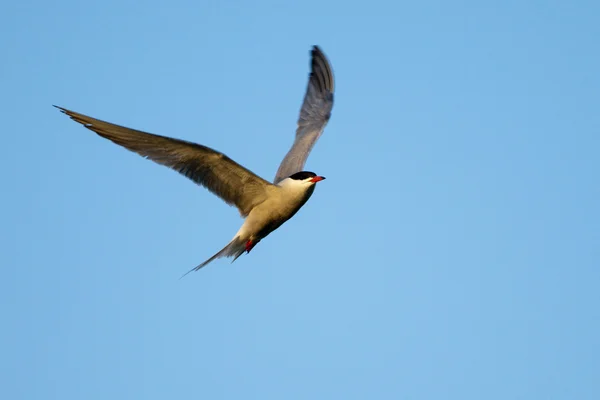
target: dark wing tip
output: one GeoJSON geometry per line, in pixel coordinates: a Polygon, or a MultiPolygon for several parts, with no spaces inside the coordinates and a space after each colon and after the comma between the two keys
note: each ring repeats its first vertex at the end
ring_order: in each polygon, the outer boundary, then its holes
{"type": "Polygon", "coordinates": [[[314,45],[311,54],[311,68],[310,79],[315,85],[320,92],[325,94],[334,92],[334,79],[331,65],[323,52],[318,45],[314,45]]]}
{"type": "Polygon", "coordinates": [[[77,120],[74,115],[75,113],[74,112],[62,107],[55,105],[52,106],[56,108],[60,111],[60,112],[68,116],[72,119],[78,122],[82,123],[81,121],[77,121],[77,120]]]}
{"type": "Polygon", "coordinates": [[[86,116],[67,109],[59,106],[54,105],[52,105],[58,109],[64,114],[70,117],[72,120],[81,124],[85,127],[99,134],[101,134],[93,129],[92,128],[93,124],[91,121],[85,120],[91,118],[86,116]]]}

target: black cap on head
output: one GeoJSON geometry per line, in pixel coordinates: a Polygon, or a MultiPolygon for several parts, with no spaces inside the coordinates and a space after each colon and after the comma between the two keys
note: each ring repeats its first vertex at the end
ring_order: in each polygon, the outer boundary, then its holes
{"type": "Polygon", "coordinates": [[[296,180],[304,180],[306,179],[315,177],[316,175],[315,173],[308,171],[301,171],[291,175],[290,178],[296,180]]]}

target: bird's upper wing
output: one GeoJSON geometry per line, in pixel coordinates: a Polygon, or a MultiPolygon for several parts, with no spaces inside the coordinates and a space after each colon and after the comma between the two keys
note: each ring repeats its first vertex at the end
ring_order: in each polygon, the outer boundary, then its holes
{"type": "Polygon", "coordinates": [[[267,188],[271,184],[235,162],[223,154],[205,146],[185,141],[143,132],[106,122],[59,107],[58,108],[72,119],[105,138],[159,164],[169,167],[191,179],[198,184],[203,186],[229,204],[237,207],[242,215],[246,216],[255,206],[263,202],[267,195],[267,188]]]}
{"type": "Polygon", "coordinates": [[[323,53],[318,46],[314,46],[311,53],[311,71],[307,89],[300,113],[295,140],[292,147],[283,160],[274,179],[275,183],[303,169],[307,158],[313,146],[322,133],[330,117],[334,98],[334,79],[331,66],[323,53]]]}

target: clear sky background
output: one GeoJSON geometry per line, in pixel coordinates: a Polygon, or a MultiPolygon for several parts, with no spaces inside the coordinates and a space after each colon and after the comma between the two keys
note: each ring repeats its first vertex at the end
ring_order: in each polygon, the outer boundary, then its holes
{"type": "Polygon", "coordinates": [[[2,144],[0,331],[0,397],[4,399],[542,399],[600,399],[600,112],[600,3],[593,1],[385,1],[351,2],[175,1],[165,2],[12,1],[3,5],[0,14],[0,105],[2,144]],[[336,101],[330,123],[308,160],[307,168],[327,177],[297,216],[233,264],[221,259],[179,281],[180,275],[221,249],[242,224],[236,210],[184,178],[94,135],[50,106],[55,104],[119,124],[202,143],[222,152],[270,180],[292,141],[309,71],[309,50],[318,43],[332,62],[336,79],[336,101]]]}

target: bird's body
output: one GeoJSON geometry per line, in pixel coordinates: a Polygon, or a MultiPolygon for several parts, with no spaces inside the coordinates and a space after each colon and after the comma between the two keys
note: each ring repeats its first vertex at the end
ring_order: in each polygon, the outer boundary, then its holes
{"type": "Polygon", "coordinates": [[[301,183],[288,178],[281,182],[280,184],[269,187],[269,194],[265,201],[253,208],[236,235],[240,237],[248,240],[255,244],[280,226],[294,215],[306,202],[310,197],[314,191],[314,184],[307,187],[301,183]]]}
{"type": "Polygon", "coordinates": [[[315,46],[312,51],[311,70],[308,87],[301,110],[294,144],[280,165],[273,184],[266,181],[221,153],[202,145],[131,129],[99,120],[59,107],[61,111],[97,134],[160,164],[170,167],[208,189],[230,205],[235,205],[245,219],[243,224],[230,243],[215,255],[192,270],[198,270],[216,258],[233,257],[234,261],[245,251],[249,252],[260,241],[296,214],[314,192],[315,184],[325,178],[302,169],[311,150],[328,121],[333,104],[333,76],[330,65],[319,48],[315,46]]]}
{"type": "MultiPolygon", "coordinates": [[[[195,270],[199,269],[213,260],[220,257],[234,257],[234,261],[245,251],[249,252],[259,242],[296,214],[299,209],[306,203],[314,191],[314,182],[297,181],[287,177],[279,184],[268,187],[267,199],[252,209],[231,242],[223,249],[208,260],[198,266],[195,270]]],[[[324,177],[314,177],[320,180],[324,177]]]]}

